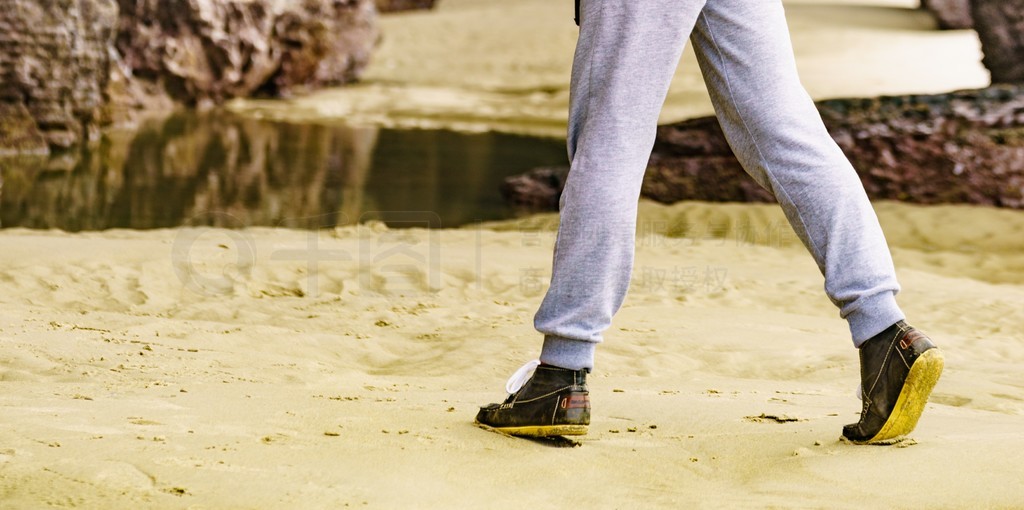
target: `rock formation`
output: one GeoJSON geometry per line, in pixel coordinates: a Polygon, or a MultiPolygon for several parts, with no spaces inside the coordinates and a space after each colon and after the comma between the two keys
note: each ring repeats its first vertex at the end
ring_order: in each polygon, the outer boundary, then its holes
{"type": "MultiPolygon", "coordinates": [[[[892,199],[925,204],[948,203],[973,203],[1024,210],[1024,86],[1004,86],[948,94],[820,101],[817,106],[831,134],[857,169],[868,194],[872,199],[892,199]]],[[[686,200],[737,201],[766,201],[772,198],[745,174],[729,148],[715,117],[706,117],[660,127],[642,188],[642,195],[665,203],[686,200]]],[[[531,173],[507,179],[502,190],[508,202],[521,207],[555,209],[567,170],[539,169],[531,173]]]]}
{"type": "Polygon", "coordinates": [[[111,111],[107,109],[112,70],[115,57],[110,51],[117,19],[117,7],[113,0],[7,0],[0,12],[0,153],[47,153],[51,148],[66,149],[80,142],[98,139],[100,126],[110,122],[111,111]]]}
{"type": "Polygon", "coordinates": [[[973,27],[973,21],[971,13],[971,0],[922,0],[922,8],[926,9],[932,13],[936,18],[941,29],[969,29],[973,27]]]}
{"type": "Polygon", "coordinates": [[[506,202],[515,208],[527,211],[553,211],[559,209],[559,200],[569,169],[568,167],[541,167],[520,175],[516,175],[506,178],[501,186],[501,192],[506,202]]]}
{"type": "Polygon", "coordinates": [[[101,128],[130,120],[138,107],[215,104],[232,97],[254,95],[281,96],[311,88],[354,81],[367,63],[378,37],[374,0],[6,0],[0,15],[0,154],[45,154],[99,139],[101,128]]]}
{"type": "Polygon", "coordinates": [[[984,65],[990,70],[993,83],[1024,83],[1024,0],[972,0],[972,13],[984,53],[984,65]]]}
{"type": "Polygon", "coordinates": [[[188,104],[214,104],[233,97],[247,96],[256,93],[277,96],[308,88],[352,82],[368,62],[377,34],[374,5],[371,0],[305,0],[293,2],[279,2],[271,0],[189,0],[178,2],[162,0],[119,0],[121,10],[116,48],[137,79],[145,80],[177,101],[188,104]]]}

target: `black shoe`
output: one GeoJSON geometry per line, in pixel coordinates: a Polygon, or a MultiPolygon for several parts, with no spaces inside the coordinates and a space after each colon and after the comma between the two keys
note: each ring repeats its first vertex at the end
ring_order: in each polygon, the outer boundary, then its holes
{"type": "Polygon", "coordinates": [[[843,437],[857,444],[882,444],[894,442],[914,429],[944,366],[943,355],[926,335],[901,321],[864,343],[860,349],[861,383],[863,406],[860,421],[855,424],[846,425],[843,430],[843,437]]]}
{"type": "Polygon", "coordinates": [[[573,370],[540,364],[527,382],[510,394],[502,404],[493,403],[481,408],[476,418],[477,423],[509,435],[537,437],[583,435],[587,433],[590,420],[590,410],[589,392],[586,383],[586,370],[573,370]]]}

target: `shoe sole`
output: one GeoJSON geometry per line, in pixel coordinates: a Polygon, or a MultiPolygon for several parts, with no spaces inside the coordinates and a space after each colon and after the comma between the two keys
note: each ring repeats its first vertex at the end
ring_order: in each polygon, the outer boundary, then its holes
{"type": "Polygon", "coordinates": [[[944,367],[944,358],[939,348],[932,348],[923,353],[912,366],[892,412],[887,420],[878,433],[870,439],[857,444],[883,444],[890,443],[908,434],[914,430],[925,407],[929,396],[939,378],[944,367]]]}
{"type": "Polygon", "coordinates": [[[492,427],[477,422],[477,425],[481,426],[493,431],[511,436],[526,437],[576,436],[587,435],[589,426],[585,425],[559,425],[537,426],[507,427],[492,427]]]}

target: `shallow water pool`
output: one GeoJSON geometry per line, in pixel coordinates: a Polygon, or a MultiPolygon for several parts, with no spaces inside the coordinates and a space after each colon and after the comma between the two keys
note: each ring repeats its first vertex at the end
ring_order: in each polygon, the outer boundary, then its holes
{"type": "Polygon", "coordinates": [[[82,231],[118,228],[147,229],[194,225],[230,227],[265,226],[318,229],[378,219],[392,226],[454,227],[470,223],[513,217],[514,212],[504,204],[498,189],[503,178],[535,167],[566,164],[565,147],[561,141],[495,133],[472,134],[435,130],[394,130],[371,127],[273,122],[221,112],[199,113],[188,112],[145,122],[133,133],[113,133],[87,150],[45,157],[29,157],[0,159],[0,226],[82,231]]]}

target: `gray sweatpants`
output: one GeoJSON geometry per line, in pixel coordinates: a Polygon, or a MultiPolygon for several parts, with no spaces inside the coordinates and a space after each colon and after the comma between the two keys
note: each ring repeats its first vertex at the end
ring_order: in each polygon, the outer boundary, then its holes
{"type": "Polygon", "coordinates": [[[571,168],[560,203],[561,215],[551,285],[535,317],[535,328],[545,335],[540,361],[571,369],[592,368],[595,347],[625,297],[632,272],[637,206],[642,179],[654,141],[658,117],[687,38],[691,40],[719,119],[730,144],[746,171],[761,185],[774,193],[795,231],[811,253],[825,277],[825,291],[848,322],[856,346],[905,317],[893,298],[899,289],[890,254],[876,216],[851,164],[828,134],[808,94],[799,80],[781,0],[582,0],[580,33],[572,72],[568,146],[571,168]]]}

